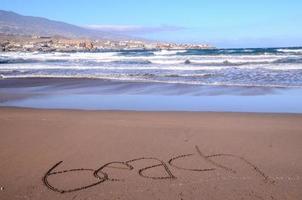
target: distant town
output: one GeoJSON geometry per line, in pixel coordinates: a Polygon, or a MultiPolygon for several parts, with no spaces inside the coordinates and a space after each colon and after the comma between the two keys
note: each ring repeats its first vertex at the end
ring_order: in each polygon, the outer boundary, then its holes
{"type": "Polygon", "coordinates": [[[58,36],[39,36],[35,35],[31,36],[1,35],[0,35],[0,52],[9,52],[13,51],[26,52],[33,52],[37,51],[44,52],[75,52],[90,51],[115,50],[166,50],[189,49],[210,49],[215,47],[205,44],[179,44],[163,42],[154,42],[138,40],[95,40],[89,39],[69,38],[58,36]]]}

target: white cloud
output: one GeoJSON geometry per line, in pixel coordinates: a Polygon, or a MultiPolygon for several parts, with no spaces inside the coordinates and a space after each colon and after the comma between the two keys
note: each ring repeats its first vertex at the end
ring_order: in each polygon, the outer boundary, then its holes
{"type": "Polygon", "coordinates": [[[184,27],[172,26],[168,25],[154,26],[148,26],[128,25],[88,25],[84,27],[91,29],[98,30],[100,30],[110,32],[120,33],[125,34],[135,35],[139,35],[157,32],[166,32],[177,31],[185,29],[184,27]]]}

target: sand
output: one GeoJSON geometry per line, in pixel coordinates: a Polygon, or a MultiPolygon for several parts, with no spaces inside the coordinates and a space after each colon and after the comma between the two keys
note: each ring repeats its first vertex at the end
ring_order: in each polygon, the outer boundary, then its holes
{"type": "Polygon", "coordinates": [[[206,200],[265,199],[271,200],[302,199],[302,115],[273,114],[223,113],[161,112],[96,111],[18,109],[14,108],[0,108],[0,200],[13,199],[126,199],[132,200],[153,199],[202,199],[206,200]]]}

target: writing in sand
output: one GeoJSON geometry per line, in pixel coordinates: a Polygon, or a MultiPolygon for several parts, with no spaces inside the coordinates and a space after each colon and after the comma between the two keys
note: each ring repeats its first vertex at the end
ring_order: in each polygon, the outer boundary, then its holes
{"type": "Polygon", "coordinates": [[[142,157],[129,160],[125,161],[115,161],[106,163],[96,169],[80,168],[71,169],[59,171],[54,170],[64,161],[61,161],[52,166],[45,174],[43,178],[43,182],[50,190],[61,193],[67,193],[74,192],[87,189],[101,184],[107,181],[122,181],[119,179],[115,179],[110,176],[113,174],[108,174],[104,169],[119,165],[118,169],[129,170],[135,170],[134,163],[149,160],[154,161],[158,164],[148,166],[143,168],[137,169],[138,175],[144,178],[152,179],[156,180],[173,179],[178,178],[171,172],[170,168],[174,168],[180,170],[184,170],[198,172],[208,172],[213,171],[217,169],[221,169],[230,173],[236,173],[236,170],[229,167],[221,164],[213,159],[219,157],[220,157],[220,161],[224,158],[229,157],[233,158],[246,165],[252,170],[265,182],[271,182],[269,178],[265,173],[252,163],[244,157],[231,154],[223,154],[225,153],[218,154],[206,155],[195,145],[196,153],[186,154],[176,156],[172,158],[166,162],[155,157],[142,157]],[[64,174],[65,176],[69,173],[79,173],[84,171],[89,172],[95,180],[95,182],[89,184],[74,188],[68,189],[63,189],[56,186],[50,183],[48,179],[51,176],[59,176],[64,174]],[[175,164],[176,160],[184,159],[197,155],[212,166],[211,168],[188,168],[175,164]],[[164,170],[165,176],[150,175],[145,172],[153,168],[160,168],[164,170]]]}

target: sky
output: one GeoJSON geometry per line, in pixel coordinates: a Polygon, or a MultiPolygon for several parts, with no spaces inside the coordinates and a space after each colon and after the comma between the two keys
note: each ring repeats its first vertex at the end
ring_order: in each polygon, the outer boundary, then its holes
{"type": "Polygon", "coordinates": [[[302,0],[84,0],[73,1],[69,0],[0,0],[0,10],[6,10],[13,11],[23,15],[36,16],[44,17],[77,25],[115,31],[133,36],[137,36],[149,39],[182,43],[208,43],[214,46],[225,48],[232,47],[261,47],[302,46],[302,0]]]}

